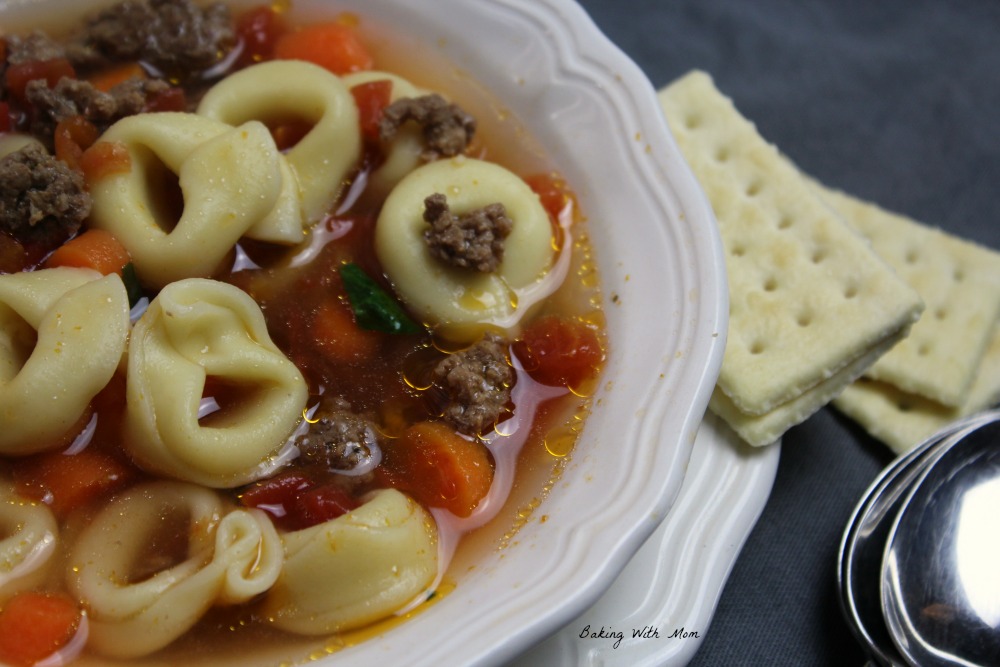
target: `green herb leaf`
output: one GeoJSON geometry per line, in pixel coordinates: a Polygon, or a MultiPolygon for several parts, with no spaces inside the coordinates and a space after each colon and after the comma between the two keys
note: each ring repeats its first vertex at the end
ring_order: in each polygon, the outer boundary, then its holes
{"type": "Polygon", "coordinates": [[[134,264],[131,261],[122,268],[122,279],[128,296],[130,308],[134,306],[143,296],[143,291],[136,274],[134,264]]]}
{"type": "Polygon", "coordinates": [[[384,290],[358,265],[351,263],[341,266],[340,274],[358,325],[364,329],[396,334],[419,333],[423,328],[411,319],[396,300],[384,290]]]}

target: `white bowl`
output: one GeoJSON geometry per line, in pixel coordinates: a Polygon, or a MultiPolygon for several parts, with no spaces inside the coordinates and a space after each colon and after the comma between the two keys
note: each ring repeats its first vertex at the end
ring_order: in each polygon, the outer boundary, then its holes
{"type": "MultiPolygon", "coordinates": [[[[315,665],[482,665],[503,663],[572,620],[600,596],[667,514],[681,486],[696,435],[721,364],[727,326],[728,302],[721,244],[710,207],[671,138],[648,79],[595,26],[581,8],[568,0],[397,0],[294,0],[294,10],[308,16],[329,16],[347,9],[396,36],[396,51],[417,51],[432,60],[443,57],[482,86],[525,126],[573,188],[587,218],[605,298],[609,346],[607,366],[588,421],[565,473],[506,547],[488,549],[473,567],[449,573],[457,586],[434,605],[383,634],[319,660],[315,665]]],[[[56,8],[75,15],[108,0],[0,0],[0,16],[8,27],[51,23],[56,8]]]]}

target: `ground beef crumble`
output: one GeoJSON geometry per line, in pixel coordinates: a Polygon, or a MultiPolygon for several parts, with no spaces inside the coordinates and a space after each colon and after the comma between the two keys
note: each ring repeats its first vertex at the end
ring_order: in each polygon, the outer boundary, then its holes
{"type": "Polygon", "coordinates": [[[412,121],[422,126],[425,146],[421,156],[425,161],[432,161],[441,157],[453,157],[464,152],[471,141],[476,129],[476,119],[456,105],[448,102],[441,95],[431,94],[415,98],[400,98],[385,108],[379,123],[379,133],[381,141],[389,141],[404,123],[412,121]]]}
{"type": "Polygon", "coordinates": [[[324,403],[309,425],[306,433],[297,437],[295,443],[299,447],[302,464],[320,467],[323,471],[354,475],[364,474],[371,471],[381,460],[379,437],[375,428],[366,418],[352,412],[346,401],[336,399],[324,403]]]}
{"type": "Polygon", "coordinates": [[[0,229],[19,241],[53,247],[57,246],[75,234],[90,212],[91,200],[86,190],[83,176],[33,143],[0,159],[0,229]]]}
{"type": "Polygon", "coordinates": [[[189,0],[126,0],[99,13],[89,20],[82,31],[72,39],[66,50],[68,59],[76,66],[85,68],[96,67],[112,62],[141,60],[154,66],[169,76],[187,78],[217,63],[236,45],[236,36],[230,10],[223,3],[214,3],[202,8],[189,0]]]}
{"type": "Polygon", "coordinates": [[[443,410],[443,418],[458,431],[468,435],[478,435],[495,425],[509,403],[514,374],[507,357],[508,342],[496,334],[488,333],[475,344],[464,350],[450,355],[437,364],[433,372],[434,383],[446,393],[447,401],[443,410]]]}
{"type": "Polygon", "coordinates": [[[107,92],[103,92],[84,80],[62,78],[54,87],[50,87],[44,79],[30,81],[26,88],[26,97],[35,110],[31,130],[34,136],[45,139],[51,138],[58,122],[79,114],[95,125],[102,132],[119,119],[142,112],[151,98],[169,89],[171,84],[159,79],[146,79],[132,78],[116,85],[107,92]]]}
{"type": "Polygon", "coordinates": [[[6,41],[7,53],[7,63],[12,64],[19,64],[34,61],[46,61],[64,58],[66,54],[64,48],[42,31],[35,30],[23,35],[6,35],[2,38],[6,41]]]}
{"type": "Polygon", "coordinates": [[[429,250],[433,256],[452,266],[470,269],[485,273],[496,271],[503,259],[505,239],[511,232],[513,225],[502,203],[494,203],[462,215],[455,215],[450,211],[445,194],[435,193],[425,199],[424,220],[430,224],[430,229],[425,231],[424,238],[429,250]]]}

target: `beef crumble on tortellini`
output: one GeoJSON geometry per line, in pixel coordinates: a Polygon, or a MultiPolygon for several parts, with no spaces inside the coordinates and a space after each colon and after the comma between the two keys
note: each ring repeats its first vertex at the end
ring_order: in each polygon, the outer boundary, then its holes
{"type": "Polygon", "coordinates": [[[0,448],[0,454],[20,456],[66,445],[65,439],[84,416],[92,399],[107,385],[118,367],[125,350],[129,323],[129,305],[125,288],[118,275],[104,276],[90,269],[55,268],[0,276],[0,448]]]}
{"type": "Polygon", "coordinates": [[[469,158],[460,157],[430,163],[416,169],[400,181],[387,198],[377,221],[375,243],[379,258],[399,295],[420,318],[434,326],[454,330],[484,323],[507,327],[515,324],[532,300],[531,296],[553,264],[555,256],[552,227],[548,214],[533,191],[519,176],[496,164],[469,158]],[[505,241],[504,259],[495,271],[485,273],[454,267],[433,257],[424,240],[427,225],[424,216],[427,196],[443,193],[451,210],[459,214],[501,203],[513,225],[505,241]]]}
{"type": "Polygon", "coordinates": [[[235,286],[207,279],[193,278],[172,283],[163,289],[135,325],[128,350],[126,449],[142,467],[167,476],[216,488],[232,488],[268,475],[275,466],[269,464],[300,420],[307,401],[307,385],[299,370],[272,342],[261,310],[250,296],[235,286]],[[223,388],[218,400],[221,410],[204,417],[202,403],[209,378],[223,388]]]}

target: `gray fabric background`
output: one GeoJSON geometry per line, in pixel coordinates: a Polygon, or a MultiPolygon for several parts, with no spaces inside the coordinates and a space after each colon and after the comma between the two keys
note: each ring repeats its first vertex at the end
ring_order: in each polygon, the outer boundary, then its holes
{"type": "MultiPolygon", "coordinates": [[[[611,40],[635,60],[657,89],[693,68],[705,69],[763,134],[810,174],[830,185],[1000,250],[1000,2],[905,0],[581,0],[582,5],[611,40]]],[[[763,665],[861,665],[865,659],[841,617],[835,590],[835,559],[840,536],[858,498],[891,456],[887,449],[829,407],[786,434],[775,488],[729,579],[708,632],[692,666],[763,665]]]]}

